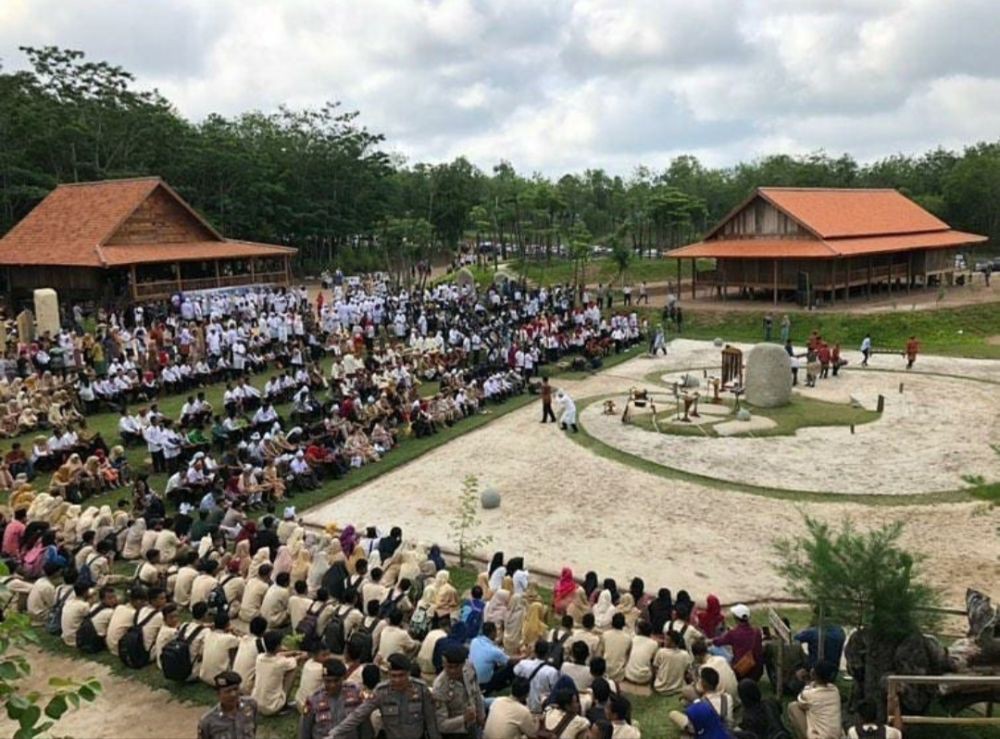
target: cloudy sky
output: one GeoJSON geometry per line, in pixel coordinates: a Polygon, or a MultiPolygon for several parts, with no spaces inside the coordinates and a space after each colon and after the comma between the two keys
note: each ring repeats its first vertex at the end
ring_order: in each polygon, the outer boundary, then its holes
{"type": "Polygon", "coordinates": [[[331,99],[360,112],[363,124],[386,135],[388,148],[416,161],[441,161],[463,154],[486,168],[503,157],[520,169],[555,174],[598,166],[623,175],[640,163],[659,168],[679,153],[692,153],[711,165],[726,165],[766,153],[849,152],[863,160],[939,146],[955,147],[1000,136],[1000,57],[996,45],[1000,14],[997,0],[392,0],[0,0],[0,58],[7,69],[25,64],[17,46],[55,44],[124,66],[146,87],[157,87],[189,118],[289,105],[314,106],[331,99]]]}

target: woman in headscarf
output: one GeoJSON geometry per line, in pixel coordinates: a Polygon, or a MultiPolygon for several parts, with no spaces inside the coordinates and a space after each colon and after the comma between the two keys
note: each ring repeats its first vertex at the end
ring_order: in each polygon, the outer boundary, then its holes
{"type": "Polygon", "coordinates": [[[591,606],[587,598],[583,588],[578,586],[566,608],[566,614],[572,617],[575,625],[581,625],[585,614],[591,612],[591,606]]]}
{"type": "Polygon", "coordinates": [[[639,610],[642,618],[648,621],[648,607],[654,598],[652,594],[646,592],[644,581],[638,577],[634,577],[630,584],[629,591],[633,598],[636,606],[639,610]]]}
{"type": "Polygon", "coordinates": [[[257,536],[258,530],[256,522],[247,519],[243,524],[235,539],[237,545],[245,541],[247,542],[247,551],[249,555],[255,553],[254,544],[257,536]]]}
{"type": "Polygon", "coordinates": [[[585,575],[583,586],[586,596],[591,604],[595,603],[600,593],[599,582],[596,572],[592,571],[588,571],[585,575]]]}
{"type": "Polygon", "coordinates": [[[507,615],[511,594],[507,591],[502,589],[493,594],[492,598],[488,601],[485,608],[483,617],[484,623],[488,622],[496,624],[498,629],[502,628],[505,619],[507,615]]]}
{"type": "Polygon", "coordinates": [[[440,547],[436,544],[432,544],[428,553],[427,558],[435,564],[438,571],[447,569],[447,566],[441,552],[440,547]]]}
{"type": "Polygon", "coordinates": [[[322,586],[322,579],[324,575],[329,567],[329,563],[326,548],[321,542],[317,545],[313,554],[306,579],[308,588],[310,594],[315,594],[318,589],[322,586]]]}
{"type": "Polygon", "coordinates": [[[572,570],[565,566],[561,571],[560,576],[553,590],[553,604],[554,612],[558,615],[564,614],[578,587],[573,576],[572,570]]]}
{"type": "Polygon", "coordinates": [[[506,578],[507,572],[505,567],[501,565],[490,572],[489,581],[489,587],[491,591],[496,592],[503,588],[504,579],[506,578]]]}
{"type": "Polygon", "coordinates": [[[612,600],[612,595],[609,590],[603,589],[593,607],[593,611],[595,619],[595,628],[605,630],[610,628],[615,609],[612,600]]]}
{"type": "Polygon", "coordinates": [[[489,587],[488,580],[488,576],[486,572],[479,572],[477,575],[476,584],[481,590],[483,594],[481,598],[485,601],[490,600],[493,594],[489,587]]]}
{"type": "Polygon", "coordinates": [[[706,608],[697,610],[695,614],[694,625],[704,634],[707,639],[711,639],[721,635],[724,631],[724,624],[725,618],[722,612],[720,601],[717,596],[710,594],[706,600],[706,608]]]}
{"type": "Polygon", "coordinates": [[[658,592],[657,597],[649,604],[648,611],[648,619],[650,623],[654,634],[661,634],[665,626],[673,618],[673,604],[670,590],[666,588],[661,588],[658,592]]]}
{"type": "Polygon", "coordinates": [[[504,554],[501,550],[494,553],[494,554],[489,564],[487,572],[491,579],[495,570],[499,568],[503,567],[504,558],[504,554]]]}
{"type": "Polygon", "coordinates": [[[506,565],[507,572],[512,576],[518,571],[524,569],[524,558],[520,556],[514,557],[509,560],[506,565]]]}
{"type": "Polygon", "coordinates": [[[525,594],[528,589],[530,579],[530,575],[525,569],[518,569],[513,576],[513,592],[515,595],[520,594],[525,594]]]}
{"type": "Polygon", "coordinates": [[[635,606],[635,602],[631,593],[625,593],[621,595],[618,605],[616,607],[616,611],[623,614],[626,622],[625,629],[629,632],[634,633],[636,624],[640,617],[641,613],[639,609],[635,606]]]}
{"type": "Polygon", "coordinates": [[[679,590],[674,602],[674,610],[676,618],[686,621],[690,621],[694,608],[694,604],[690,596],[686,590],[679,590]]]}
{"type": "Polygon", "coordinates": [[[294,560],[288,545],[280,545],[278,549],[273,565],[272,576],[275,577],[279,574],[284,573],[290,573],[294,560]]]}
{"type": "Polygon", "coordinates": [[[512,596],[504,621],[503,638],[503,648],[506,653],[513,657],[521,655],[522,647],[522,629],[526,614],[527,606],[522,596],[512,596]]]}
{"type": "Polygon", "coordinates": [[[540,603],[532,603],[528,605],[522,628],[521,639],[523,645],[527,648],[533,648],[534,644],[540,639],[544,637],[547,630],[547,626],[544,620],[544,605],[540,603]]]}
{"type": "Polygon", "coordinates": [[[125,542],[122,553],[122,558],[126,560],[134,560],[139,558],[141,554],[141,545],[146,529],[146,523],[144,519],[140,517],[135,520],[126,532],[125,542]]]}
{"type": "Polygon", "coordinates": [[[237,571],[240,576],[246,579],[252,558],[250,551],[250,543],[249,539],[242,539],[237,542],[234,548],[234,552],[230,562],[237,562],[237,571]]]}
{"type": "Polygon", "coordinates": [[[270,562],[270,552],[269,547],[260,547],[253,556],[248,569],[247,579],[249,580],[257,577],[260,567],[264,564],[270,562]]]}
{"type": "Polygon", "coordinates": [[[450,581],[450,575],[448,570],[439,570],[435,576],[436,594],[434,604],[434,615],[436,619],[450,618],[455,614],[457,614],[460,606],[457,591],[450,581]]]}

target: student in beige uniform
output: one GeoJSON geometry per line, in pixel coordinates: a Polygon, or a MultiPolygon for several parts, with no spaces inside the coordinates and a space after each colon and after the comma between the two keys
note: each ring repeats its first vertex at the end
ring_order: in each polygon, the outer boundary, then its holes
{"type": "Polygon", "coordinates": [[[289,625],[289,613],[288,609],[290,597],[289,587],[290,583],[290,576],[288,572],[282,572],[277,575],[273,584],[267,589],[261,603],[260,614],[267,620],[269,629],[280,629],[289,625]]]}
{"type": "MultiPolygon", "coordinates": [[[[239,611],[239,619],[249,623],[252,619],[260,614],[261,606],[270,585],[270,578],[272,567],[269,563],[260,565],[256,576],[248,581],[245,588],[239,611]]],[[[244,674],[241,689],[245,687],[246,679],[244,674]]]]}
{"type": "Polygon", "coordinates": [[[308,586],[307,582],[303,580],[295,581],[293,588],[295,593],[288,599],[288,610],[290,625],[293,631],[297,629],[300,621],[309,609],[314,603],[313,599],[308,596],[308,586]]]}
{"type": "Polygon", "coordinates": [[[483,739],[519,739],[538,736],[538,719],[532,715],[526,704],[530,688],[527,678],[514,678],[511,688],[511,697],[497,697],[490,707],[483,731],[483,739]]]}
{"type": "Polygon", "coordinates": [[[881,736],[885,739],[902,739],[902,732],[896,728],[880,723],[877,716],[877,709],[874,703],[864,699],[857,705],[857,720],[854,725],[849,728],[847,734],[847,739],[874,739],[881,736]]]}
{"type": "Polygon", "coordinates": [[[44,564],[43,575],[32,584],[28,594],[26,608],[32,623],[36,625],[44,624],[57,598],[57,589],[52,580],[59,572],[62,567],[52,562],[44,564]]]}
{"type": "Polygon", "coordinates": [[[625,668],[631,647],[632,641],[628,634],[624,632],[625,622],[625,615],[620,613],[614,613],[611,623],[612,628],[602,634],[597,653],[604,658],[607,666],[607,677],[617,682],[623,680],[625,676],[625,668]]]}
{"type": "Polygon", "coordinates": [[[145,561],[138,566],[135,577],[138,582],[147,588],[158,587],[165,581],[164,570],[160,564],[160,550],[153,548],[146,552],[145,557],[145,561]]]}
{"type": "Polygon", "coordinates": [[[816,663],[812,671],[813,681],[804,688],[796,700],[788,705],[788,716],[795,739],[839,739],[842,735],[841,710],[841,700],[839,690],[833,682],[836,674],[836,667],[830,662],[823,660],[816,663]]]}
{"type": "Polygon", "coordinates": [[[179,607],[173,603],[165,605],[161,612],[163,623],[157,634],[157,636],[150,653],[151,660],[162,670],[162,665],[160,659],[163,649],[176,635],[181,625],[179,607]]]}
{"type": "Polygon", "coordinates": [[[294,698],[297,708],[301,713],[305,709],[307,700],[324,685],[324,666],[327,660],[333,656],[321,641],[315,641],[310,646],[307,659],[302,666],[299,682],[294,698]]]}
{"type": "Polygon", "coordinates": [[[233,671],[239,673],[242,679],[240,689],[247,694],[252,692],[255,682],[257,656],[265,652],[263,637],[267,629],[266,620],[258,615],[249,622],[249,633],[242,635],[239,639],[239,643],[233,662],[233,671]]]}
{"type": "Polygon", "coordinates": [[[576,628],[571,636],[568,638],[564,648],[570,651],[574,642],[581,641],[585,643],[590,654],[594,656],[597,652],[600,639],[600,633],[596,631],[594,623],[595,619],[593,613],[587,613],[583,615],[580,628],[576,628]]]}
{"type": "Polygon", "coordinates": [[[189,551],[180,557],[180,566],[174,579],[173,594],[173,600],[180,608],[188,608],[190,604],[192,588],[193,583],[200,573],[194,564],[197,558],[197,552],[189,551]]]}
{"type": "Polygon", "coordinates": [[[196,603],[206,603],[211,596],[212,592],[219,583],[215,576],[218,568],[218,563],[210,559],[205,559],[200,566],[200,572],[194,580],[191,587],[190,606],[193,609],[196,603]]]}
{"type": "Polygon", "coordinates": [[[80,626],[89,613],[91,608],[88,598],[90,589],[87,584],[77,582],[73,587],[74,593],[64,604],[61,617],[62,640],[67,646],[76,647],[76,634],[80,626]]]}
{"type": "Polygon", "coordinates": [[[551,696],[552,704],[543,714],[542,721],[544,728],[553,733],[556,739],[588,739],[590,723],[585,717],[581,716],[580,701],[577,693],[570,689],[560,689],[551,696]]]}
{"type": "Polygon", "coordinates": [[[373,660],[382,670],[385,676],[388,671],[388,659],[392,654],[399,653],[405,654],[408,658],[413,658],[419,651],[421,643],[410,636],[406,629],[402,628],[403,612],[394,610],[390,613],[388,623],[381,633],[377,652],[373,660]]]}
{"type": "Polygon", "coordinates": [[[215,615],[212,629],[205,634],[201,662],[197,677],[204,683],[214,685],[215,678],[221,673],[230,670],[232,664],[240,643],[240,638],[232,632],[229,614],[223,611],[215,615]]]}
{"type": "Polygon", "coordinates": [[[266,716],[276,715],[289,708],[288,699],[298,666],[308,657],[304,652],[280,652],[282,633],[270,629],[264,635],[265,653],[257,656],[255,683],[251,696],[257,704],[260,714],[266,716]]]}
{"type": "Polygon", "coordinates": [[[693,662],[693,658],[687,650],[682,636],[676,632],[672,632],[667,637],[664,646],[658,649],[653,661],[653,666],[655,673],[653,688],[656,693],[663,695],[671,695],[681,692],[685,685],[685,677],[693,662]]]}
{"type": "Polygon", "coordinates": [[[653,678],[653,662],[660,645],[651,638],[652,628],[648,622],[641,621],[636,624],[637,633],[632,639],[629,655],[624,674],[625,680],[634,684],[649,686],[653,678]]]}

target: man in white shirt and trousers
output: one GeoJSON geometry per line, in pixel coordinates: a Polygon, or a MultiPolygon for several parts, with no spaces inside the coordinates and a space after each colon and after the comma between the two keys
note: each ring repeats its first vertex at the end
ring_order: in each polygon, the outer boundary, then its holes
{"type": "Polygon", "coordinates": [[[576,417],[577,413],[575,404],[571,397],[564,390],[560,389],[557,395],[557,401],[561,407],[560,428],[565,431],[568,427],[572,428],[574,433],[578,432],[577,421],[576,417]]]}

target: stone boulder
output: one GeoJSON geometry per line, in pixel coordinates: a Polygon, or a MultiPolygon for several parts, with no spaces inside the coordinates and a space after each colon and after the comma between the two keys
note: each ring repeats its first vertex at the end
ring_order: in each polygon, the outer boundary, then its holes
{"type": "Polygon", "coordinates": [[[475,287],[475,279],[471,270],[467,267],[463,267],[456,273],[456,282],[459,287],[475,287]]]}
{"type": "Polygon", "coordinates": [[[746,362],[746,399],[751,405],[764,408],[778,407],[788,404],[791,395],[792,381],[790,359],[781,344],[762,343],[755,346],[749,352],[746,362]]]}
{"type": "Polygon", "coordinates": [[[481,494],[480,496],[482,508],[488,510],[500,507],[501,501],[501,495],[495,488],[486,488],[481,494]]]}
{"type": "Polygon", "coordinates": [[[745,408],[741,408],[736,415],[736,420],[743,422],[749,422],[752,417],[750,411],[745,408]]]}
{"type": "Polygon", "coordinates": [[[713,341],[714,346],[719,348],[723,347],[724,343],[723,339],[720,337],[716,337],[713,341]]]}

